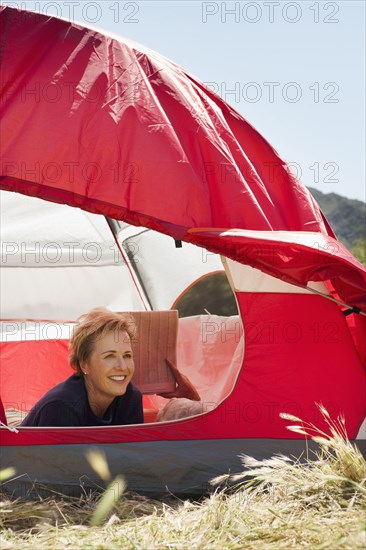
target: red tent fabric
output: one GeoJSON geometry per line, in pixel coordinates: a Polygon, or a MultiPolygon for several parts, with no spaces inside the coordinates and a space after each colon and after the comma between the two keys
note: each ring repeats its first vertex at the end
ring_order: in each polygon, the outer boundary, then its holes
{"type": "MultiPolygon", "coordinates": [[[[2,100],[1,107],[2,129],[1,188],[75,206],[134,224],[158,230],[181,240],[190,240],[187,230],[194,228],[303,231],[328,234],[321,212],[308,191],[290,172],[286,164],[264,138],[238,113],[184,70],[158,54],[128,40],[120,40],[57,18],[1,7],[0,22],[3,39],[1,66],[2,100]]],[[[317,273],[325,279],[334,279],[334,285],[344,301],[351,306],[365,307],[365,298],[360,296],[360,286],[365,287],[365,271],[360,264],[329,248],[317,258],[317,273]]],[[[293,280],[303,283],[303,261],[292,261],[293,280]]],[[[228,245],[217,238],[211,248],[216,252],[225,253],[228,245]]],[[[202,247],[206,240],[197,233],[194,242],[202,247]]],[[[230,246],[236,251],[240,246],[232,241],[230,246]]],[[[270,243],[274,250],[279,244],[270,243]]]]}
{"type": "Polygon", "coordinates": [[[3,405],[1,398],[0,400],[0,422],[6,425],[7,423],[7,421],[4,408],[3,405]]]}

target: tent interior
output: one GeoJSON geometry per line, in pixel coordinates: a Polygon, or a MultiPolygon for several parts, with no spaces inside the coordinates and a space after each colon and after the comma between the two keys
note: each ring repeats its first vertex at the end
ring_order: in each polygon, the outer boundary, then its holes
{"type": "MultiPolygon", "coordinates": [[[[220,257],[186,243],[180,248],[176,248],[173,238],[148,230],[117,222],[118,239],[121,247],[119,252],[110,228],[104,217],[73,208],[1,190],[2,271],[1,284],[1,333],[2,359],[1,376],[2,384],[1,397],[9,420],[14,419],[14,411],[20,411],[20,418],[24,416],[46,391],[72,374],[68,359],[68,341],[76,319],[94,307],[104,306],[113,311],[130,312],[136,311],[178,309],[180,315],[177,343],[177,363],[180,370],[188,376],[198,391],[207,411],[214,407],[224,399],[232,389],[242,363],[243,349],[243,335],[234,295],[228,283],[220,257]]],[[[144,395],[145,420],[154,420],[154,413],[168,401],[156,395],[144,395]]]]}
{"type": "MultiPolygon", "coordinates": [[[[337,388],[332,377],[350,395],[362,376],[356,351],[337,344],[352,341],[346,321],[337,305],[310,292],[310,287],[325,295],[330,293],[324,282],[310,283],[307,289],[288,284],[250,267],[219,256],[187,243],[177,248],[172,238],[147,229],[116,222],[120,251],[105,218],[79,209],[13,193],[1,191],[2,270],[1,285],[1,397],[10,421],[15,410],[23,417],[45,392],[72,373],[68,360],[68,340],[76,318],[94,307],[103,306],[115,311],[178,310],[177,366],[191,381],[198,390],[206,412],[214,409],[233,392],[242,369],[247,369],[241,385],[250,403],[260,398],[266,404],[271,397],[295,407],[286,407],[288,412],[297,413],[295,395],[316,395],[313,383],[317,380],[319,394],[330,392],[330,413],[337,388]],[[347,361],[355,367],[343,368],[347,361]],[[319,364],[324,364],[323,372],[319,374],[319,364]]],[[[144,395],[145,422],[155,421],[157,412],[166,403],[165,399],[155,395],[144,395]]]]}

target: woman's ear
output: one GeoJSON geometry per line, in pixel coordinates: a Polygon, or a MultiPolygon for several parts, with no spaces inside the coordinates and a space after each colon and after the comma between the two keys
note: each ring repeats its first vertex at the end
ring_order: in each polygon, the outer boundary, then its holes
{"type": "Polygon", "coordinates": [[[80,365],[81,370],[84,375],[87,375],[88,374],[88,370],[86,362],[81,362],[80,365]]]}

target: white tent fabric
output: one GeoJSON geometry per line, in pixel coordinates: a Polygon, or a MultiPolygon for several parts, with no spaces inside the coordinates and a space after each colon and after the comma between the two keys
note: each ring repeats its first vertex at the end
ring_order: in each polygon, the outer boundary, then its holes
{"type": "Polygon", "coordinates": [[[219,256],[210,254],[192,245],[184,244],[183,248],[176,249],[173,240],[169,237],[150,231],[123,225],[119,233],[119,239],[125,253],[121,256],[106,220],[101,216],[91,214],[81,210],[1,190],[0,198],[1,208],[1,318],[23,318],[73,320],[93,307],[104,306],[116,311],[138,311],[151,308],[156,309],[169,309],[175,300],[187,287],[204,274],[223,269],[219,256]],[[138,277],[134,273],[134,267],[138,271],[141,282],[148,296],[141,291],[138,277]]]}
{"type": "MultiPolygon", "coordinates": [[[[263,293],[270,292],[306,294],[312,293],[311,291],[282,281],[247,265],[242,264],[230,259],[225,260],[227,274],[228,273],[231,280],[233,288],[237,291],[244,292],[258,292],[263,293]]],[[[329,295],[329,291],[323,282],[315,282],[309,281],[307,287],[325,295],[329,295]]]]}

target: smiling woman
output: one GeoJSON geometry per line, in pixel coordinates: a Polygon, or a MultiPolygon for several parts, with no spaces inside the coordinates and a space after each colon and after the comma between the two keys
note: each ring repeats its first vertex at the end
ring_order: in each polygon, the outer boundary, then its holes
{"type": "Polygon", "coordinates": [[[80,318],[70,341],[70,364],[77,372],[50,390],[38,401],[24,420],[21,426],[99,426],[143,423],[142,394],[131,382],[134,371],[134,365],[131,342],[135,334],[135,323],[131,316],[114,313],[102,308],[97,308],[80,318]]]}
{"type": "Polygon", "coordinates": [[[134,365],[130,339],[126,331],[122,331],[108,333],[97,341],[91,354],[88,360],[82,363],[83,374],[86,376],[84,380],[88,395],[89,405],[96,416],[102,416],[105,412],[115,397],[125,394],[129,383],[134,372],[134,365]]]}

